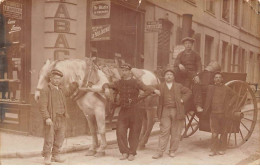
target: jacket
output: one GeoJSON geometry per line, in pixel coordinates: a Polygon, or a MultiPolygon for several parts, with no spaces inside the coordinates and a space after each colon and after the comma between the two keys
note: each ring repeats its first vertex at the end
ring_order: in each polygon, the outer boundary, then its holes
{"type": "MultiPolygon", "coordinates": [[[[182,103],[185,102],[191,97],[192,93],[191,90],[189,88],[185,87],[179,83],[173,82],[173,85],[172,85],[174,92],[174,98],[176,103],[177,115],[177,119],[183,119],[185,118],[184,103],[182,103]],[[184,101],[182,102],[181,102],[182,99],[184,101]]],[[[165,82],[164,82],[157,86],[155,86],[155,87],[160,90],[161,95],[160,95],[159,99],[159,103],[157,111],[158,117],[160,119],[162,115],[164,100],[164,91],[167,86],[165,82]]]]}
{"type": "Polygon", "coordinates": [[[123,107],[129,107],[135,104],[136,104],[146,97],[153,93],[153,88],[145,85],[140,80],[134,79],[133,78],[129,80],[122,80],[122,79],[118,81],[110,83],[105,83],[102,87],[104,91],[105,88],[109,88],[114,89],[119,92],[120,100],[120,105],[123,107]],[[139,90],[143,90],[144,92],[143,94],[139,95],[139,90]]]}
{"type": "Polygon", "coordinates": [[[178,55],[174,63],[174,72],[176,73],[180,73],[179,64],[185,65],[184,66],[188,72],[192,73],[192,75],[193,77],[197,75],[202,71],[201,59],[199,55],[199,54],[192,50],[190,55],[188,56],[186,56],[185,51],[183,51],[180,53],[178,55]]]}
{"type": "MultiPolygon", "coordinates": [[[[46,87],[41,90],[41,92],[39,100],[39,105],[40,111],[42,115],[44,120],[51,118],[53,121],[56,117],[56,114],[54,110],[53,112],[53,108],[56,104],[56,103],[52,101],[52,91],[53,87],[52,89],[49,83],[46,87]]],[[[65,95],[67,95],[67,93],[65,89],[61,87],[58,88],[61,89],[63,93],[63,100],[65,107],[65,117],[68,118],[69,116],[67,110],[66,100],[65,95]]]]}
{"type": "MultiPolygon", "coordinates": [[[[224,86],[225,90],[224,103],[223,107],[225,108],[223,110],[225,117],[229,118],[232,117],[232,109],[234,109],[234,105],[237,99],[237,95],[236,94],[232,89],[227,86],[224,86]]],[[[206,115],[211,113],[211,107],[214,93],[215,89],[216,86],[212,85],[209,85],[207,91],[207,93],[204,108],[203,115],[206,115]]]]}

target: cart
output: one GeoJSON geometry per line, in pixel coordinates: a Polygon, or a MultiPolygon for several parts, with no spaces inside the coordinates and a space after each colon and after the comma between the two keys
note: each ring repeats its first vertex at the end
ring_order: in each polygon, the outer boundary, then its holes
{"type": "MultiPolygon", "coordinates": [[[[222,73],[224,80],[225,85],[229,87],[233,90],[238,94],[238,98],[235,104],[232,108],[232,117],[229,123],[228,129],[227,144],[228,148],[235,148],[240,146],[247,142],[250,137],[251,136],[256,124],[258,110],[257,105],[257,101],[254,93],[251,87],[246,81],[246,73],[222,73]]],[[[199,114],[193,111],[189,111],[186,116],[185,125],[185,129],[183,133],[183,139],[192,135],[198,130],[210,132],[209,118],[201,118],[199,114]]],[[[204,93],[203,96],[207,96],[204,93]]]]}

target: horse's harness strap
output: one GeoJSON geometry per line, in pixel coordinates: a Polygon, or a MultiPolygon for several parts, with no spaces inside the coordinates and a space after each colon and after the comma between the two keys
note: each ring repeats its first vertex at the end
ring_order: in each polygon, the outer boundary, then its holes
{"type": "MultiPolygon", "coordinates": [[[[82,84],[83,87],[86,84],[88,86],[88,83],[89,83],[89,78],[90,78],[92,72],[94,67],[92,63],[92,65],[91,68],[88,74],[84,77],[83,84],[82,84]]],[[[93,63],[93,62],[92,62],[93,63]]]]}

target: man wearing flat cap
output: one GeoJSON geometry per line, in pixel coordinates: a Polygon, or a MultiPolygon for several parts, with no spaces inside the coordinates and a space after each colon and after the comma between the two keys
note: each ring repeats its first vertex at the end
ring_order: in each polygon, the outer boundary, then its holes
{"type": "Polygon", "coordinates": [[[65,137],[65,127],[66,119],[68,116],[65,96],[64,89],[60,86],[62,77],[63,77],[63,73],[57,69],[53,69],[50,74],[50,82],[46,87],[42,89],[40,94],[39,101],[40,111],[43,117],[44,125],[44,144],[42,153],[44,157],[44,163],[47,165],[51,164],[51,161],[58,162],[64,162],[65,160],[61,158],[59,154],[65,137]]]}
{"type": "MultiPolygon", "coordinates": [[[[177,57],[174,63],[174,71],[178,77],[179,81],[177,81],[181,83],[186,87],[187,87],[191,89],[193,84],[195,83],[199,83],[200,81],[198,74],[202,71],[201,59],[199,55],[199,54],[192,50],[192,47],[195,40],[190,37],[186,37],[182,39],[182,44],[184,45],[185,49],[185,50],[180,53],[177,57]]],[[[201,101],[199,95],[194,95],[194,103],[198,112],[199,112],[203,111],[201,101]]]]}
{"type": "Polygon", "coordinates": [[[188,88],[174,81],[174,70],[171,68],[167,68],[164,72],[165,81],[157,86],[155,86],[158,90],[153,91],[159,96],[159,105],[157,111],[160,122],[160,131],[158,149],[156,153],[152,158],[155,159],[161,158],[166,149],[170,137],[170,142],[169,157],[175,157],[175,154],[178,148],[181,137],[182,131],[184,127],[184,123],[185,117],[184,107],[183,103],[184,103],[190,98],[191,94],[191,90],[188,88]]]}
{"type": "Polygon", "coordinates": [[[138,107],[139,105],[139,101],[151,94],[152,94],[154,89],[145,85],[139,80],[132,78],[131,68],[131,64],[122,64],[120,68],[121,68],[121,79],[118,81],[104,84],[103,87],[106,96],[109,97],[110,93],[109,88],[114,89],[119,93],[121,109],[120,110],[117,123],[117,128],[116,133],[119,150],[122,155],[119,160],[124,160],[128,159],[129,161],[133,161],[135,156],[138,145],[142,124],[142,114],[138,107]],[[143,90],[144,92],[143,96],[139,96],[139,90],[143,90]],[[129,130],[129,134],[127,137],[128,128],[129,130]]]}

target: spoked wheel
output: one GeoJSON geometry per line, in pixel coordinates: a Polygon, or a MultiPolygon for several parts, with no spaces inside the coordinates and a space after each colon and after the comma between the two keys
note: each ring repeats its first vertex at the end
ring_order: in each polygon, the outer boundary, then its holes
{"type": "Polygon", "coordinates": [[[182,135],[182,138],[186,138],[192,135],[198,130],[199,126],[198,123],[199,125],[199,118],[197,117],[195,112],[194,111],[190,111],[186,114],[185,123],[185,129],[182,135]]]}
{"type": "Polygon", "coordinates": [[[230,148],[235,148],[240,146],[246,142],[247,142],[250,137],[251,136],[256,124],[257,118],[257,102],[254,94],[252,90],[248,84],[246,82],[242,81],[235,80],[233,81],[228,82],[224,85],[231,87],[230,88],[237,93],[238,97],[234,105],[232,118],[229,122],[227,138],[227,146],[230,148]]]}

